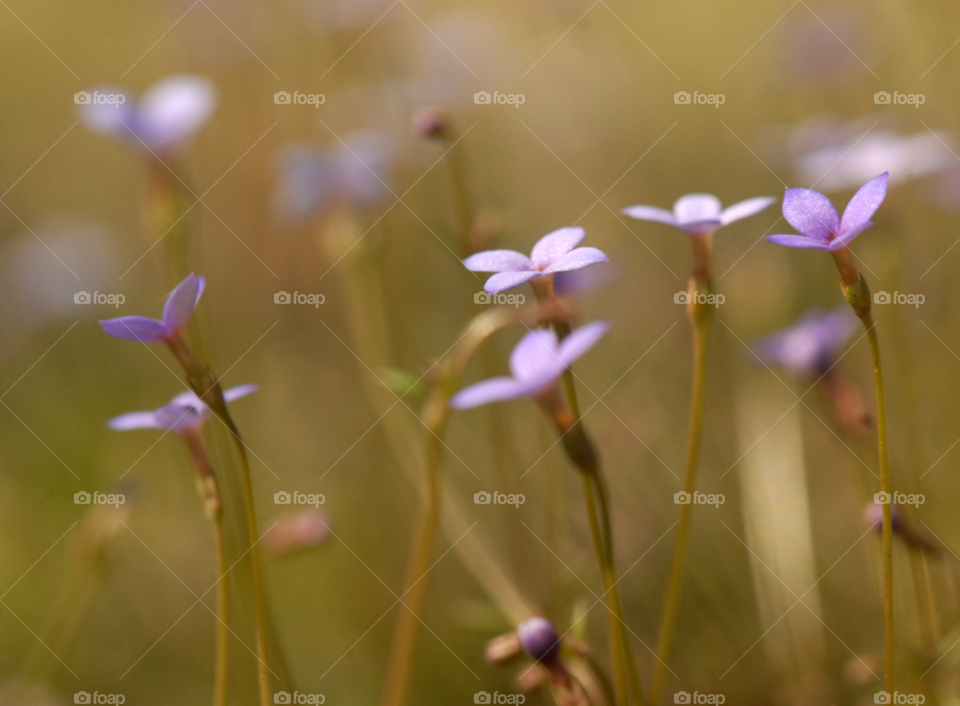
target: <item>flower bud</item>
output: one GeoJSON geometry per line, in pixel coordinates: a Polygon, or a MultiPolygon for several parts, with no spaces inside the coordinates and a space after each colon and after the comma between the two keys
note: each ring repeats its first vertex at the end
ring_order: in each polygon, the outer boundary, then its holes
{"type": "Polygon", "coordinates": [[[413,119],[412,125],[415,133],[427,139],[449,140],[452,133],[452,119],[449,113],[438,109],[426,108],[417,112],[413,119]]]}
{"type": "Polygon", "coordinates": [[[536,617],[526,621],[519,626],[517,631],[520,645],[533,659],[548,665],[559,657],[560,637],[551,623],[547,619],[536,617]]]}

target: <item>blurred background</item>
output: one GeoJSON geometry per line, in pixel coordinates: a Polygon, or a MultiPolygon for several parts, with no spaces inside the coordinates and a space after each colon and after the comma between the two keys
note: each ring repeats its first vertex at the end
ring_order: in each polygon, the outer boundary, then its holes
{"type": "MultiPolygon", "coordinates": [[[[457,262],[472,249],[528,249],[550,230],[579,224],[610,261],[572,278],[579,322],[607,319],[612,332],[575,366],[585,424],[597,440],[609,480],[626,616],[642,676],[648,684],[674,538],[691,384],[690,325],[673,295],[686,288],[690,238],[671,227],[619,215],[629,204],[670,205],[686,192],[712,192],[726,205],[754,196],[777,196],[779,203],[716,234],[713,287],[725,296],[711,329],[700,489],[726,501],[697,508],[666,702],[678,691],[725,695],[726,703],[871,703],[882,671],[879,537],[863,519],[878,487],[875,429],[850,422],[849,404],[874,407],[868,344],[857,328],[833,358],[849,399],[813,375],[757,363],[756,340],[791,325],[808,310],[842,304],[834,265],[824,254],[773,247],[762,236],[794,232],[779,214],[784,187],[816,187],[842,208],[862,182],[890,170],[889,197],[852,248],[872,290],[923,295],[923,304],[874,307],[886,366],[893,488],[926,498],[904,512],[913,529],[894,544],[899,690],[947,705],[960,700],[957,483],[960,340],[956,319],[960,174],[957,139],[960,8],[952,4],[826,2],[641,5],[614,0],[455,3],[406,0],[215,0],[82,4],[8,0],[0,10],[3,100],[0,104],[0,445],[0,692],[4,703],[71,703],[74,692],[125,694],[127,704],[202,703],[211,697],[215,618],[197,600],[214,605],[215,546],[181,441],[158,430],[111,432],[105,420],[128,411],[156,409],[186,388],[168,351],[107,338],[96,320],[121,315],[159,316],[171,286],[166,241],[183,235],[188,268],[207,278],[197,316],[207,359],[226,387],[256,382],[260,391],[230,406],[249,448],[261,529],[287,515],[275,492],[322,493],[329,533],[309,549],[266,558],[266,580],[276,632],[298,689],[336,704],[374,703],[380,693],[416,515],[425,429],[418,419],[421,382],[399,402],[379,379],[395,380],[400,395],[450,348],[483,305],[473,302],[484,281],[457,262]],[[180,144],[160,153],[90,126],[72,96],[81,91],[124,90],[129,108],[158,82],[183,73],[207,78],[216,96],[212,110],[180,144]],[[171,183],[185,200],[172,236],[156,206],[156,191],[171,183]],[[122,507],[78,505],[73,496],[81,492],[124,493],[122,507]],[[323,294],[323,305],[277,305],[279,292],[323,294]],[[123,305],[74,303],[81,291],[123,295],[123,305]],[[279,92],[323,96],[323,104],[274,102],[279,92]],[[723,97],[722,105],[683,103],[682,93],[723,97]],[[475,103],[482,91],[515,97],[511,103],[475,103]],[[420,111],[446,110],[441,129],[420,111]]],[[[483,646],[531,613],[546,615],[563,633],[602,593],[578,479],[532,401],[496,405],[504,434],[491,438],[489,409],[452,415],[442,473],[447,500],[408,703],[469,703],[479,691],[516,693],[517,667],[489,667],[483,646]],[[520,508],[472,503],[482,490],[525,494],[520,508]]],[[[589,611],[574,629],[608,666],[603,609],[589,611]]],[[[516,326],[487,342],[496,375],[524,330],[516,326]]],[[[233,642],[234,671],[253,677],[252,652],[233,642]]],[[[238,634],[250,646],[249,618],[240,616],[238,634]]],[[[547,693],[529,693],[526,703],[551,703],[547,693]]],[[[475,362],[467,382],[486,376],[475,362]]]]}

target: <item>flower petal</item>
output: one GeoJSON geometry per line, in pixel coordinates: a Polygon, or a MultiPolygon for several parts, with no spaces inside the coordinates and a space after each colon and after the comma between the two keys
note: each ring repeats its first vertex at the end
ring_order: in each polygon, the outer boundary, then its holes
{"type": "Polygon", "coordinates": [[[556,230],[542,237],[534,246],[531,252],[531,258],[534,267],[541,270],[549,266],[561,257],[569,252],[579,244],[585,236],[585,229],[578,227],[569,227],[556,230]]]}
{"type": "Polygon", "coordinates": [[[873,225],[873,222],[868,220],[838,237],[830,242],[826,249],[832,252],[840,249],[848,245],[856,237],[862,232],[873,225]]]}
{"type": "Polygon", "coordinates": [[[829,244],[815,239],[804,236],[792,235],[772,235],[766,237],[766,240],[772,243],[795,248],[828,250],[829,244]]]}
{"type": "Polygon", "coordinates": [[[182,331],[191,317],[204,290],[205,282],[204,277],[198,277],[192,273],[174,288],[169,296],[164,307],[163,321],[169,335],[182,331]]]}
{"type": "Polygon", "coordinates": [[[493,402],[510,400],[525,396],[527,390],[525,386],[508,377],[499,377],[483,381],[463,389],[451,398],[449,404],[452,409],[468,409],[493,402]]]}
{"type": "Polygon", "coordinates": [[[832,203],[823,195],[818,192],[808,189],[793,189],[787,188],[783,203],[783,214],[787,221],[803,235],[824,242],[828,241],[832,234],[838,234],[840,227],[840,219],[832,203]]]}
{"type": "Polygon", "coordinates": [[[157,320],[139,316],[126,316],[107,320],[101,320],[100,323],[103,329],[107,334],[118,338],[141,341],[146,343],[162,341],[166,336],[167,332],[163,323],[157,320]]]}
{"type": "Polygon", "coordinates": [[[598,249],[590,247],[583,247],[575,249],[559,258],[551,265],[544,270],[543,274],[568,271],[582,269],[591,265],[600,263],[607,262],[608,258],[603,252],[598,249]]]}
{"type": "MultiPolygon", "coordinates": [[[[889,173],[885,172],[862,186],[851,199],[844,212],[840,225],[840,233],[845,234],[848,230],[852,230],[868,222],[886,197],[889,173]]],[[[863,227],[857,232],[862,232],[863,227]]]]}
{"type": "Polygon", "coordinates": [[[723,225],[727,225],[733,222],[757,214],[778,200],[773,197],[756,197],[745,200],[724,209],[720,215],[720,219],[723,225]]]}
{"type": "Polygon", "coordinates": [[[673,208],[674,214],[680,227],[705,221],[715,221],[719,223],[721,214],[721,203],[715,196],[708,194],[689,194],[678,199],[673,208]]]}
{"type": "Polygon", "coordinates": [[[528,257],[518,252],[510,250],[492,250],[474,254],[463,261],[464,266],[470,271],[485,272],[505,272],[528,271],[533,270],[533,265],[528,257]]]}
{"type": "Polygon", "coordinates": [[[654,221],[670,225],[679,228],[677,220],[672,212],[667,210],[651,206],[641,205],[637,205],[621,209],[622,213],[636,219],[654,221]]]}
{"type": "Polygon", "coordinates": [[[155,415],[162,428],[169,429],[178,433],[190,428],[200,426],[204,421],[211,411],[205,405],[197,406],[184,406],[170,404],[156,410],[155,415]]]}
{"type": "Polygon", "coordinates": [[[259,389],[259,385],[253,384],[247,384],[230,388],[224,391],[223,394],[225,401],[230,402],[243,397],[257,391],[259,389]]]}
{"type": "Polygon", "coordinates": [[[134,412],[115,417],[107,421],[106,425],[110,428],[116,430],[146,429],[149,428],[164,428],[158,420],[154,412],[134,412]]]}
{"type": "Polygon", "coordinates": [[[124,96],[124,102],[120,104],[115,102],[109,103],[90,102],[80,105],[79,114],[81,121],[89,128],[99,133],[122,140],[137,141],[131,131],[136,131],[136,111],[131,97],[119,89],[108,87],[99,87],[95,90],[90,92],[91,96],[101,95],[124,96]]]}
{"type": "Polygon", "coordinates": [[[519,341],[511,354],[509,364],[512,375],[517,381],[524,381],[545,376],[549,377],[556,371],[557,376],[561,373],[564,367],[558,356],[557,337],[553,330],[543,329],[530,331],[519,341]]]}
{"type": "Polygon", "coordinates": [[[604,320],[586,324],[572,332],[559,345],[559,357],[564,365],[568,367],[577,359],[594,346],[610,329],[610,324],[604,320]]]}
{"type": "Polygon", "coordinates": [[[190,75],[179,75],[163,80],[152,87],[142,98],[139,104],[140,125],[143,139],[153,150],[171,147],[188,138],[208,120],[216,105],[216,91],[212,83],[206,78],[190,75]]]}
{"type": "Polygon", "coordinates": [[[489,293],[493,294],[510,289],[530,280],[542,276],[541,272],[534,270],[533,271],[511,272],[504,272],[496,274],[489,278],[483,288],[489,293]]]}

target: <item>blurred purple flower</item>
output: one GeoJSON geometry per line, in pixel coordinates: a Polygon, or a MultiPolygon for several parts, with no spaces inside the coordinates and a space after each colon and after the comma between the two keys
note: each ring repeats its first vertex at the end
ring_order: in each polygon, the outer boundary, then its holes
{"type": "Polygon", "coordinates": [[[888,173],[884,172],[862,186],[849,202],[841,219],[829,199],[820,193],[809,189],[786,189],[783,205],[783,215],[788,222],[803,235],[773,235],[765,237],[769,242],[795,248],[819,249],[833,252],[845,247],[858,235],[873,224],[869,219],[881,205],[887,193],[888,173]]]}
{"type": "Polygon", "coordinates": [[[806,313],[791,327],[760,340],[753,348],[760,359],[766,364],[781,365],[796,374],[806,376],[822,374],[832,365],[836,355],[849,338],[857,326],[857,320],[846,303],[829,312],[814,310],[806,313]]]}
{"type": "Polygon", "coordinates": [[[393,159],[393,150],[384,135],[373,131],[361,131],[345,136],[343,145],[333,148],[318,148],[310,145],[294,144],[281,149],[277,160],[279,179],[274,201],[275,208],[281,217],[293,221],[298,221],[328,210],[338,204],[361,207],[372,207],[391,194],[385,183],[389,183],[393,159]]]}
{"type": "Polygon", "coordinates": [[[636,219],[654,221],[670,225],[692,235],[711,233],[723,226],[758,213],[776,201],[774,197],[756,197],[743,201],[721,210],[721,202],[715,196],[708,194],[688,194],[677,200],[672,212],[657,207],[642,205],[633,206],[622,209],[622,213],[636,219]]]}
{"type": "Polygon", "coordinates": [[[113,319],[100,321],[103,330],[109,335],[119,338],[144,342],[167,342],[179,338],[193,313],[204,290],[205,280],[192,273],[176,286],[169,296],[164,307],[162,321],[139,316],[126,316],[113,319]]]}
{"type": "Polygon", "coordinates": [[[510,289],[530,280],[555,273],[581,269],[597,263],[607,262],[607,256],[598,249],[590,247],[575,248],[585,238],[585,231],[579,227],[567,227],[552,232],[540,239],[533,247],[530,258],[518,252],[510,250],[494,250],[476,253],[462,262],[471,271],[498,273],[488,279],[483,288],[492,294],[510,289]]]}
{"type": "Polygon", "coordinates": [[[207,122],[217,103],[216,91],[209,79],[193,75],[178,75],[163,80],[153,86],[137,101],[118,88],[101,87],[87,96],[88,102],[80,105],[80,118],[92,130],[126,142],[137,148],[157,152],[176,150],[207,122]],[[98,96],[123,96],[122,104],[116,99],[109,103],[95,102],[98,96]]]}
{"type": "Polygon", "coordinates": [[[468,409],[493,402],[517,399],[523,397],[537,397],[550,391],[569,365],[595,345],[610,328],[607,322],[599,321],[584,325],[571,333],[560,343],[554,331],[542,329],[531,331],[522,338],[511,354],[509,364],[512,376],[488,379],[463,389],[451,399],[450,406],[455,409],[468,409]]]}
{"type": "Polygon", "coordinates": [[[552,662],[559,654],[561,638],[550,621],[541,617],[534,617],[525,621],[518,626],[517,633],[521,647],[529,655],[538,662],[552,662]]]}
{"type": "MultiPolygon", "coordinates": [[[[185,391],[172,399],[170,403],[154,411],[134,412],[115,417],[107,422],[108,427],[115,430],[150,429],[163,429],[182,434],[199,428],[212,411],[193,391],[185,391]]],[[[254,392],[259,388],[254,383],[235,387],[225,390],[223,394],[224,400],[229,402],[254,392]]]]}

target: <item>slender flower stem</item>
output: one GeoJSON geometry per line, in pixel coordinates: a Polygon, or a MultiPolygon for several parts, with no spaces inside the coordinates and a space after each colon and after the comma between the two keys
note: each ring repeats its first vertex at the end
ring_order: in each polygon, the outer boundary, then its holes
{"type": "Polygon", "coordinates": [[[428,421],[427,452],[427,488],[422,503],[422,510],[413,542],[405,583],[405,591],[401,598],[402,609],[398,621],[391,650],[381,701],[382,706],[400,706],[404,701],[411,674],[420,628],[420,617],[426,602],[428,583],[426,576],[430,569],[430,564],[437,535],[440,517],[442,444],[441,439],[446,418],[446,400],[431,397],[424,414],[428,421]]]}
{"type": "MultiPolygon", "coordinates": [[[[659,702],[675,636],[683,577],[692,521],[693,501],[680,505],[679,524],[670,577],[658,634],[657,660],[654,665],[654,672],[651,699],[651,704],[655,705],[659,702]]],[[[682,489],[691,496],[695,492],[702,434],[709,320],[706,316],[700,319],[693,318],[693,377],[686,465],[682,489]]]]}
{"type": "Polygon", "coordinates": [[[229,581],[226,575],[230,567],[224,532],[222,512],[220,511],[214,521],[218,558],[218,579],[217,611],[218,625],[216,643],[216,670],[214,700],[214,706],[227,706],[229,687],[229,627],[230,613],[229,602],[230,598],[229,581]]]}
{"type": "MultiPolygon", "coordinates": [[[[885,691],[892,695],[895,690],[894,657],[894,625],[891,504],[882,504],[883,589],[885,644],[885,691]]],[[[889,465],[888,461],[886,407],[879,343],[874,322],[869,311],[860,318],[866,328],[870,347],[876,393],[877,413],[878,446],[881,492],[890,493],[889,465]]]]}

